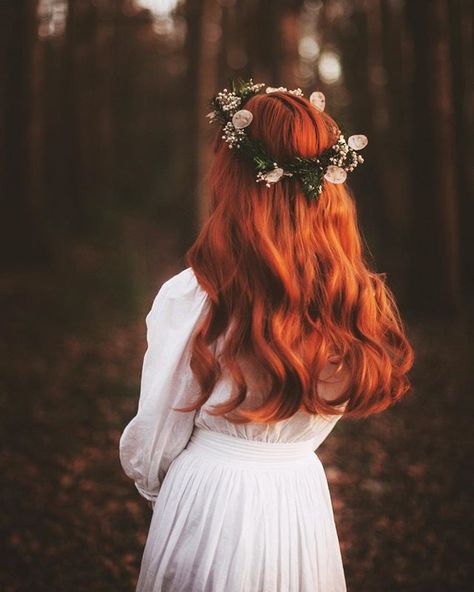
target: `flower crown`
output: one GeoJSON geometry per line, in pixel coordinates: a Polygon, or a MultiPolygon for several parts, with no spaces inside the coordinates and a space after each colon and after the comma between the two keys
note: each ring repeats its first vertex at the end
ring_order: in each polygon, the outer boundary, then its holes
{"type": "MultiPolygon", "coordinates": [[[[277,92],[286,92],[299,96],[304,96],[301,89],[288,90],[284,87],[270,87],[263,83],[255,83],[251,78],[247,81],[232,81],[232,90],[224,89],[212,98],[210,103],[213,110],[206,115],[211,123],[216,121],[222,124],[222,137],[231,149],[235,147],[249,156],[254,162],[257,171],[256,182],[264,181],[268,187],[277,182],[285,176],[297,176],[307,197],[318,198],[322,191],[324,180],[337,184],[343,183],[347,177],[347,173],[352,171],[365,160],[356,152],[368,146],[368,139],[364,134],[351,135],[346,143],[344,135],[340,131],[337,141],[330,147],[318,156],[309,158],[297,157],[280,165],[276,161],[268,152],[262,140],[252,140],[245,131],[253,119],[253,114],[248,110],[242,108],[247,101],[266,86],[266,93],[277,92]]],[[[323,92],[315,91],[308,97],[312,105],[321,112],[325,110],[325,98],[323,92]]]]}

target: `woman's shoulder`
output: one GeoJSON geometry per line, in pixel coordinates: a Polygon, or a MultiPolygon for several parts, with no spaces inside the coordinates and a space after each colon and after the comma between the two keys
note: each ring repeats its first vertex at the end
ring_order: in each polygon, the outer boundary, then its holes
{"type": "Polygon", "coordinates": [[[204,306],[207,294],[202,288],[198,282],[191,267],[189,267],[172,276],[163,283],[154,298],[150,309],[146,317],[147,325],[151,325],[157,317],[161,319],[166,318],[170,325],[175,325],[179,326],[187,319],[193,318],[200,313],[204,306]]]}
{"type": "Polygon", "coordinates": [[[204,291],[198,282],[192,267],[188,267],[174,275],[164,282],[159,290],[164,292],[167,298],[180,298],[200,296],[206,296],[204,291]]]}

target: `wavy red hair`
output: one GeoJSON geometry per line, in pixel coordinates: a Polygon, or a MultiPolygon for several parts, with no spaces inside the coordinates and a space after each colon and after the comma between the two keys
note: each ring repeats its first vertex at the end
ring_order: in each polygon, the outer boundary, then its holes
{"type": "MultiPolygon", "coordinates": [[[[302,408],[309,413],[363,417],[384,410],[402,398],[411,389],[407,374],[413,363],[413,350],[406,336],[393,294],[385,283],[385,275],[372,272],[364,259],[354,200],[347,186],[325,183],[319,199],[307,199],[296,177],[285,177],[270,187],[255,181],[256,172],[253,164],[228,147],[218,132],[214,142],[215,157],[208,178],[212,198],[210,215],[195,242],[186,254],[186,260],[210,298],[210,308],[192,338],[191,368],[200,385],[201,395],[194,404],[179,410],[186,411],[197,409],[207,401],[222,373],[222,363],[230,371],[236,390],[227,401],[214,407],[212,414],[221,415],[234,422],[275,422],[289,417],[302,408]],[[237,409],[246,399],[248,388],[239,359],[249,359],[260,374],[269,380],[264,403],[255,409],[237,409]],[[339,397],[330,401],[320,396],[321,372],[332,355],[337,356],[349,379],[339,397]],[[218,360],[211,346],[221,334],[226,337],[218,360]]],[[[255,116],[247,131],[252,139],[261,139],[279,163],[296,156],[308,157],[318,155],[337,140],[338,126],[327,113],[318,111],[306,98],[283,92],[255,95],[245,105],[255,116]]]]}

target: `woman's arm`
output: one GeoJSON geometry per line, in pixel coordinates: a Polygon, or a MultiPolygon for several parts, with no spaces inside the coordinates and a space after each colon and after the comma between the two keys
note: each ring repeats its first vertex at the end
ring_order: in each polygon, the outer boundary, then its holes
{"type": "Polygon", "coordinates": [[[120,438],[119,449],[120,462],[126,475],[133,480],[137,489],[153,508],[163,480],[171,463],[185,447],[192,433],[196,411],[183,413],[170,408],[189,405],[198,393],[198,386],[192,374],[189,363],[191,335],[200,317],[205,301],[205,292],[197,290],[190,275],[183,272],[164,283],[155,298],[151,309],[146,318],[147,334],[147,349],[144,356],[137,413],[125,428],[120,438]]]}

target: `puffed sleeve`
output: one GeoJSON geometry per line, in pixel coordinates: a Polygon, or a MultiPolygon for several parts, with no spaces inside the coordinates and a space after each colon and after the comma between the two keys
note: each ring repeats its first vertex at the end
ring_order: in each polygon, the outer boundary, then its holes
{"type": "Polygon", "coordinates": [[[120,463],[126,475],[133,480],[140,494],[151,503],[153,508],[164,477],[172,461],[185,447],[192,433],[196,411],[188,412],[174,411],[171,407],[187,406],[194,401],[200,390],[189,366],[191,335],[201,317],[206,301],[206,294],[197,283],[189,268],[162,284],[146,317],[147,347],[143,361],[137,413],[124,429],[119,442],[120,463]]]}

